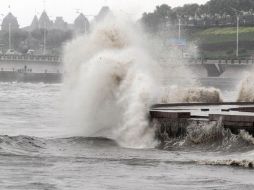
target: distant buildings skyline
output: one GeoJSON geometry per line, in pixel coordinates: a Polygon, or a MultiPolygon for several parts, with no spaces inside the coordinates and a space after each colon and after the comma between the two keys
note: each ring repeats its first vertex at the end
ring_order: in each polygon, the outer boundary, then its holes
{"type": "MultiPolygon", "coordinates": [[[[132,0],[106,0],[108,1],[102,0],[85,1],[77,0],[66,1],[58,0],[52,0],[54,1],[45,0],[45,5],[43,0],[0,0],[0,24],[3,18],[2,14],[6,15],[11,11],[18,19],[19,25],[22,27],[29,26],[35,14],[39,17],[43,10],[45,9],[49,16],[51,20],[55,20],[56,16],[63,16],[64,20],[69,23],[73,23],[79,12],[83,12],[84,15],[96,15],[99,11],[102,6],[108,6],[115,13],[125,14],[129,17],[134,20],[140,19],[144,12],[152,12],[157,5],[166,4],[172,7],[183,6],[181,5],[192,3],[197,3],[202,4],[209,0],[157,0],[147,0],[143,3],[140,3],[140,1],[132,0]]],[[[92,17],[88,17],[88,20],[91,21],[92,17]]]]}
{"type": "MultiPolygon", "coordinates": [[[[79,33],[83,33],[89,30],[90,23],[87,17],[83,13],[79,13],[79,14],[75,19],[73,23],[68,23],[64,20],[62,16],[58,16],[53,20],[49,17],[46,11],[44,10],[39,17],[36,14],[33,18],[30,25],[24,27],[20,27],[18,20],[17,16],[16,18],[10,11],[5,17],[4,15],[1,25],[1,30],[6,31],[10,30],[9,29],[10,26],[12,30],[23,29],[21,30],[32,31],[38,29],[45,29],[50,30],[54,29],[65,30],[73,30],[79,33]]],[[[95,21],[103,17],[110,11],[109,7],[105,6],[101,8],[101,9],[97,16],[95,15],[94,14],[94,19],[95,21]]]]}
{"type": "Polygon", "coordinates": [[[3,20],[1,26],[1,30],[6,31],[8,31],[10,26],[14,29],[19,29],[19,25],[16,17],[10,12],[3,18],[3,20]]]}

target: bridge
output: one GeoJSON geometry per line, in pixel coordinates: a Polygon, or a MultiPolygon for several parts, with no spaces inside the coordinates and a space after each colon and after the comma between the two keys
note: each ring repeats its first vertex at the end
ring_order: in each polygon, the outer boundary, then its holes
{"type": "Polygon", "coordinates": [[[188,66],[198,72],[198,71],[201,72],[200,69],[205,69],[207,77],[218,77],[222,76],[225,72],[229,72],[231,71],[235,72],[240,71],[246,71],[251,69],[254,65],[254,59],[220,59],[216,60],[200,59],[191,59],[189,60],[188,61],[188,66]],[[201,64],[201,68],[200,66],[201,64]]]}

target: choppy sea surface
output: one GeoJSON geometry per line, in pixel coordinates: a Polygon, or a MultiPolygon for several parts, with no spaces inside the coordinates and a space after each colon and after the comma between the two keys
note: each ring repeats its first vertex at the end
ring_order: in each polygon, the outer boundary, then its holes
{"type": "MultiPolygon", "coordinates": [[[[144,189],[148,190],[171,189],[224,189],[254,189],[254,139],[245,133],[234,135],[222,129],[216,129],[216,136],[213,129],[201,133],[202,140],[198,143],[191,137],[180,139],[172,139],[160,148],[139,150],[122,148],[114,141],[103,138],[70,137],[63,133],[62,129],[64,118],[61,107],[63,101],[61,95],[62,86],[54,84],[0,83],[0,189],[26,190],[96,190],[105,189],[110,190],[114,189],[121,190],[137,190],[144,189]]],[[[222,91],[226,101],[235,96],[235,91],[226,89],[222,91]]],[[[223,86],[223,81],[217,83],[223,86]]]]}

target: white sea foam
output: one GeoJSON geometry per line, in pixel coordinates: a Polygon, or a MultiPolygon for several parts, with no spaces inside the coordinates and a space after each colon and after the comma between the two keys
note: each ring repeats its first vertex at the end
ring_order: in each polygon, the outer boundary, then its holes
{"type": "Polygon", "coordinates": [[[250,76],[249,76],[245,78],[241,83],[239,90],[238,100],[236,101],[245,102],[254,102],[254,77],[250,76]]]}
{"type": "Polygon", "coordinates": [[[176,103],[174,102],[182,103],[180,102],[189,103],[218,103],[223,101],[221,95],[220,90],[213,88],[195,87],[185,88],[181,88],[176,86],[172,86],[168,88],[165,88],[161,98],[161,102],[164,103],[176,103]]]}
{"type": "Polygon", "coordinates": [[[66,73],[65,84],[66,104],[68,116],[70,116],[72,125],[72,130],[77,132],[83,136],[103,136],[115,139],[121,146],[136,148],[143,148],[154,147],[157,143],[154,137],[154,130],[149,126],[148,115],[150,106],[153,102],[157,86],[154,74],[156,71],[156,65],[152,58],[145,52],[140,39],[142,35],[131,22],[122,19],[112,18],[106,19],[92,30],[91,34],[87,36],[82,36],[71,42],[66,46],[64,60],[66,73]]]}
{"type": "MultiPolygon", "coordinates": [[[[111,138],[115,140],[121,145],[126,147],[141,148],[147,148],[156,146],[157,142],[154,137],[155,136],[154,129],[150,126],[148,117],[149,109],[152,104],[161,102],[165,103],[176,102],[221,102],[220,92],[212,87],[208,89],[196,87],[193,73],[180,61],[186,61],[177,57],[165,56],[167,53],[159,43],[149,42],[145,36],[145,32],[140,29],[137,25],[126,19],[119,17],[110,17],[95,25],[90,34],[78,37],[67,45],[64,52],[65,76],[65,100],[67,115],[72,126],[71,131],[77,133],[82,136],[101,136],[111,138]],[[167,90],[161,90],[170,85],[179,85],[179,81],[191,85],[191,87],[181,88],[167,88],[167,90]],[[160,52],[164,58],[163,62],[160,58],[160,52]]],[[[168,49],[170,53],[177,51],[168,49]]]]}

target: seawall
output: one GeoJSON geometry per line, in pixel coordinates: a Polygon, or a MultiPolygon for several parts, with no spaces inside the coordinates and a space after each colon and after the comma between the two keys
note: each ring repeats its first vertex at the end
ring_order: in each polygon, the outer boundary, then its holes
{"type": "Polygon", "coordinates": [[[188,126],[193,125],[198,126],[203,125],[201,126],[207,125],[208,126],[212,124],[215,125],[220,125],[226,129],[230,129],[232,133],[239,133],[242,129],[248,132],[254,136],[254,103],[242,102],[229,102],[227,103],[218,103],[214,104],[204,103],[166,104],[161,104],[153,106],[150,111],[150,115],[152,126],[156,128],[158,138],[163,141],[171,137],[177,137],[186,135],[187,130],[188,126]]]}

